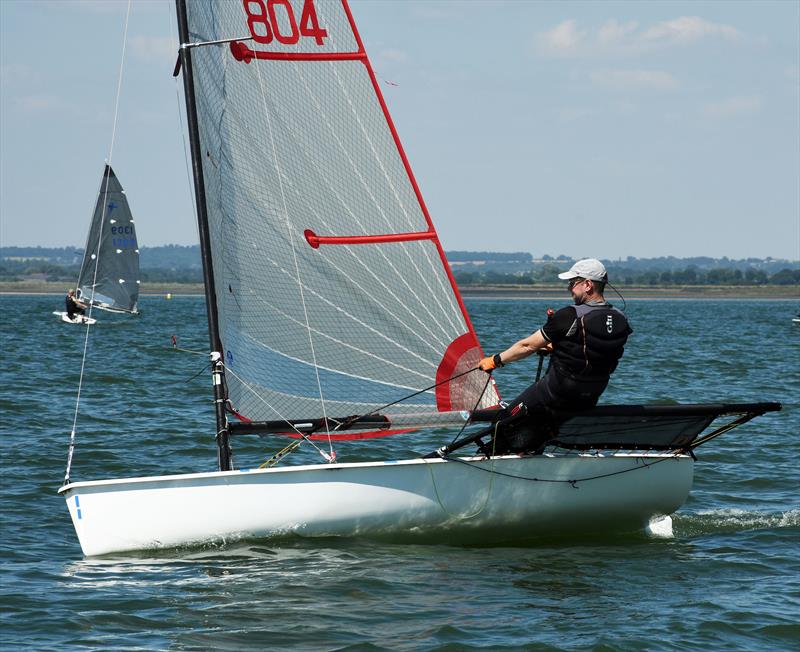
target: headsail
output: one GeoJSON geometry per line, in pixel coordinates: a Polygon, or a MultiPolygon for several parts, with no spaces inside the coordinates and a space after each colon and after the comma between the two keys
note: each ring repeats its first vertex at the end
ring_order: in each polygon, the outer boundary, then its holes
{"type": "Polygon", "coordinates": [[[106,164],[88,236],[78,282],[81,299],[87,302],[92,300],[95,306],[105,310],[136,313],[140,283],[139,272],[139,252],[135,226],[125,193],[118,179],[110,166],[106,164]]]}
{"type": "Polygon", "coordinates": [[[346,3],[338,0],[229,1],[195,0],[186,4],[195,98],[219,330],[230,402],[238,414],[250,420],[300,419],[327,415],[363,414],[440,381],[445,384],[392,408],[396,414],[430,414],[436,423],[444,413],[497,404],[498,398],[493,387],[481,373],[469,373],[448,384],[447,379],[476,366],[482,354],[419,191],[395,131],[346,3]]]}

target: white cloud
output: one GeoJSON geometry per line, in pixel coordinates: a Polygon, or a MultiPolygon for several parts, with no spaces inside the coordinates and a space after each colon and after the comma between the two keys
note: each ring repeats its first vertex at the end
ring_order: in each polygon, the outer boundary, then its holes
{"type": "Polygon", "coordinates": [[[590,80],[596,85],[604,87],[624,90],[636,88],[646,88],[667,91],[675,90],[679,87],[679,83],[670,73],[654,70],[601,70],[590,73],[590,80]]]}
{"type": "Polygon", "coordinates": [[[647,43],[669,45],[695,41],[708,37],[718,36],[728,39],[736,39],[741,35],[735,28],[728,25],[711,23],[697,16],[687,16],[660,23],[646,30],[641,36],[642,42],[647,43]]]}
{"type": "Polygon", "coordinates": [[[726,99],[719,102],[706,104],[701,108],[701,113],[707,117],[720,118],[754,114],[761,110],[763,103],[762,99],[756,95],[749,96],[739,96],[726,99]]]}
{"type": "Polygon", "coordinates": [[[642,52],[661,48],[674,47],[711,38],[722,38],[728,40],[734,40],[741,37],[741,33],[735,28],[729,25],[713,23],[696,16],[685,16],[648,26],[641,26],[634,21],[624,23],[614,20],[607,21],[598,27],[580,28],[574,19],[565,20],[550,30],[535,34],[533,38],[534,49],[543,56],[556,57],[575,57],[614,54],[637,54],[642,52]]]}
{"type": "Polygon", "coordinates": [[[602,45],[613,46],[623,42],[634,34],[638,28],[638,23],[634,21],[622,24],[614,20],[610,20],[600,27],[597,31],[596,37],[598,42],[602,45]]]}
{"type": "Polygon", "coordinates": [[[562,22],[550,31],[537,34],[536,40],[539,51],[543,54],[553,56],[571,56],[580,51],[586,38],[587,32],[576,29],[576,21],[571,19],[562,22]]]}

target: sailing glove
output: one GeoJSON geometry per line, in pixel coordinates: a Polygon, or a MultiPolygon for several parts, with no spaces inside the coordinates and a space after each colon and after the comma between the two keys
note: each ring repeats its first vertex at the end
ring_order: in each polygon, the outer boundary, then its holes
{"type": "Polygon", "coordinates": [[[481,360],[478,366],[481,370],[489,374],[493,369],[498,368],[503,366],[500,356],[500,354],[495,354],[494,356],[486,357],[481,360]]]}

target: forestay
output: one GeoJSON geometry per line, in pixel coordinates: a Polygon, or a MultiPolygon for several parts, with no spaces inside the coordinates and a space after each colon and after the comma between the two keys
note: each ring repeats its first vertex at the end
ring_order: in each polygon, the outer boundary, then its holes
{"type": "Polygon", "coordinates": [[[137,312],[138,297],[140,284],[139,273],[139,252],[134,221],[125,193],[118,179],[110,166],[106,164],[88,235],[83,259],[79,275],[78,285],[81,300],[93,302],[95,306],[108,310],[122,312],[137,312]]]}
{"type": "MultiPolygon", "coordinates": [[[[245,420],[299,419],[335,415],[362,414],[475,367],[482,353],[349,12],[345,2],[313,0],[251,0],[224,2],[194,0],[186,4],[217,313],[230,407],[245,420]]],[[[422,421],[439,422],[449,413],[497,404],[499,396],[483,374],[469,373],[391,408],[394,414],[423,415],[422,421]]]]}

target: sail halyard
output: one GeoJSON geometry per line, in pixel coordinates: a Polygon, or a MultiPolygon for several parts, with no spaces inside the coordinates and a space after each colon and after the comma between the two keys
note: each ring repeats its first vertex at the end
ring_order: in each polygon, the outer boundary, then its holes
{"type": "Polygon", "coordinates": [[[400,414],[429,414],[434,423],[438,414],[494,405],[499,399],[492,383],[483,398],[483,375],[461,373],[476,367],[482,353],[438,239],[345,3],[302,0],[271,5],[260,1],[219,3],[199,0],[184,6],[187,25],[180,42],[191,45],[192,86],[195,97],[197,141],[192,161],[202,176],[207,218],[207,259],[214,284],[206,289],[216,302],[217,350],[222,354],[230,409],[245,421],[325,419],[327,414],[366,414],[411,392],[445,380],[442,389],[420,393],[396,411],[400,414]],[[362,243],[325,241],[349,234],[367,239],[362,243]],[[321,246],[313,248],[305,233],[320,234],[321,246]],[[234,41],[250,28],[252,40],[234,41]],[[281,18],[277,27],[271,21],[276,11],[281,18]],[[274,38],[265,48],[267,29],[274,38]]]}

